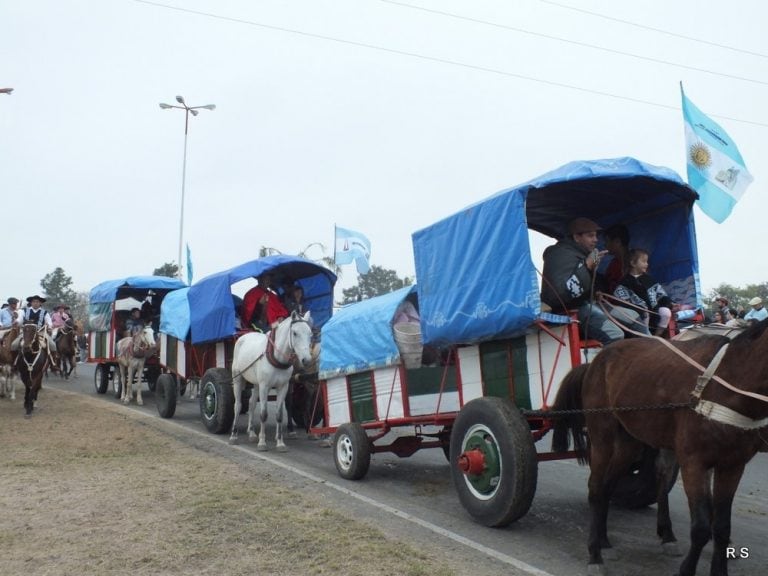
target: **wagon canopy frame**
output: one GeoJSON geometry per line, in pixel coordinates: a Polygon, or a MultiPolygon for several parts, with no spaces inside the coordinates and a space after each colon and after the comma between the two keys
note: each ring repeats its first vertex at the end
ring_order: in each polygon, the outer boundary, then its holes
{"type": "Polygon", "coordinates": [[[92,330],[103,331],[110,330],[115,303],[120,300],[134,298],[140,302],[145,299],[150,291],[162,298],[172,293],[187,286],[184,282],[178,279],[162,276],[147,276],[139,275],[105,281],[92,288],[89,294],[89,324],[92,330]]]}
{"type": "Polygon", "coordinates": [[[531,255],[528,231],[533,230],[556,239],[565,237],[568,221],[580,216],[596,220],[604,229],[616,224],[624,224],[630,232],[632,247],[642,247],[651,254],[651,272],[676,302],[696,306],[701,304],[693,205],[699,195],[672,170],[625,157],[614,159],[572,162],[518,186],[503,190],[460,211],[414,233],[413,242],[423,342],[436,345],[467,344],[519,335],[541,314],[539,281],[531,255]]]}
{"type": "Polygon", "coordinates": [[[333,291],[337,277],[332,271],[321,265],[301,257],[279,254],[260,258],[208,276],[200,280],[187,289],[176,294],[166,301],[162,310],[160,331],[171,335],[182,340],[189,338],[192,344],[224,340],[235,336],[235,304],[231,290],[233,284],[249,278],[255,278],[267,272],[275,275],[276,284],[282,285],[290,281],[303,287],[306,307],[311,313],[315,327],[321,327],[331,316],[333,309],[333,291]]]}

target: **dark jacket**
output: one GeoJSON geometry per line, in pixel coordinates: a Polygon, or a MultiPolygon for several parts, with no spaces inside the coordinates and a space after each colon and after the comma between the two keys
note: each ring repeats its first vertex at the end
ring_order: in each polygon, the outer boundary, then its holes
{"type": "Polygon", "coordinates": [[[543,256],[543,271],[541,300],[557,312],[562,312],[566,309],[578,308],[582,304],[589,300],[592,287],[592,274],[585,264],[589,252],[570,238],[566,238],[545,250],[543,256]]]}

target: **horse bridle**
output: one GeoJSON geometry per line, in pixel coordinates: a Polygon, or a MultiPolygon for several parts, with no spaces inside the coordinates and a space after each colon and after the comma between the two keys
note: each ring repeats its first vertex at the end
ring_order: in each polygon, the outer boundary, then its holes
{"type": "MultiPolygon", "coordinates": [[[[45,326],[37,327],[35,337],[28,347],[21,345],[22,353],[17,356],[22,359],[26,365],[28,371],[31,375],[35,366],[43,350],[41,339],[41,334],[45,331],[45,326]],[[31,362],[27,358],[26,354],[24,354],[24,349],[32,350],[35,354],[35,355],[31,362]],[[37,344],[37,348],[35,351],[34,345],[37,344]]],[[[25,342],[23,334],[23,326],[22,329],[22,342],[25,342]]]]}
{"type": "MultiPolygon", "coordinates": [[[[267,345],[265,353],[268,362],[274,367],[283,370],[287,369],[293,365],[293,362],[296,358],[293,342],[293,337],[292,326],[297,323],[309,323],[302,318],[295,318],[292,316],[283,320],[278,326],[287,320],[290,320],[289,331],[289,345],[290,353],[288,356],[288,363],[282,362],[275,357],[275,345],[273,331],[270,331],[267,335],[267,345]]],[[[278,331],[276,328],[274,332],[278,331]]]]}

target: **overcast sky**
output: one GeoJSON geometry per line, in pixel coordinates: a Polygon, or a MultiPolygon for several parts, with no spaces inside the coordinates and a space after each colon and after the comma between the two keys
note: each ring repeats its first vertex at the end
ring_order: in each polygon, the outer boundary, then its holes
{"type": "MultiPolygon", "coordinates": [[[[185,241],[190,244],[196,279],[255,258],[262,244],[292,254],[317,241],[325,244],[330,255],[335,224],[367,234],[372,246],[371,263],[396,270],[400,276],[414,274],[411,233],[476,201],[573,160],[630,156],[686,174],[679,81],[694,104],[724,127],[737,144],[755,180],[729,219],[719,226],[696,208],[701,278],[705,294],[723,281],[739,286],[768,281],[762,237],[768,218],[765,151],[768,138],[768,5],[758,0],[725,4],[711,0],[616,2],[589,0],[421,0],[404,3],[375,0],[216,0],[147,2],[134,0],[0,0],[0,88],[14,87],[12,96],[0,95],[0,182],[3,202],[1,299],[40,292],[40,279],[60,265],[72,279],[75,290],[86,291],[104,280],[145,273],[178,258],[185,113],[158,107],[182,94],[190,106],[217,105],[190,118],[186,179],[185,241]]],[[[342,287],[356,284],[356,269],[345,266],[342,287]]],[[[550,242],[534,241],[536,252],[550,242]]]]}

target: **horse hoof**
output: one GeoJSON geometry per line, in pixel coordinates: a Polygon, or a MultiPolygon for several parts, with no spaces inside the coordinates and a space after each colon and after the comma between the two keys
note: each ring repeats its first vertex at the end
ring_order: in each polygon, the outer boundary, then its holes
{"type": "Polygon", "coordinates": [[[287,434],[288,437],[293,438],[297,437],[297,433],[294,431],[289,431],[287,434]]]}
{"type": "Polygon", "coordinates": [[[607,576],[607,572],[605,568],[604,564],[588,564],[587,569],[587,576],[607,576]]]}
{"type": "Polygon", "coordinates": [[[238,440],[237,437],[230,437],[229,442],[228,440],[229,445],[234,445],[238,444],[238,440]]]}
{"type": "Polygon", "coordinates": [[[619,559],[619,555],[615,548],[601,548],[601,554],[604,560],[606,559],[609,560],[614,561],[619,559]]]}
{"type": "Polygon", "coordinates": [[[326,438],[327,439],[322,439],[318,444],[318,446],[323,447],[331,447],[331,442],[330,440],[326,438]]]}
{"type": "Polygon", "coordinates": [[[281,445],[276,447],[276,451],[282,453],[284,453],[289,451],[288,447],[284,445],[281,445]]]}
{"type": "Polygon", "coordinates": [[[683,555],[682,551],[677,541],[662,543],[662,548],[664,555],[671,557],[679,557],[683,555]]]}
{"type": "Polygon", "coordinates": [[[143,401],[139,400],[137,400],[137,405],[142,406],[144,405],[143,401]]]}
{"type": "Polygon", "coordinates": [[[266,444],[258,444],[256,448],[257,451],[261,451],[263,452],[268,451],[268,448],[266,444]]]}

